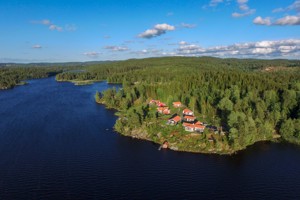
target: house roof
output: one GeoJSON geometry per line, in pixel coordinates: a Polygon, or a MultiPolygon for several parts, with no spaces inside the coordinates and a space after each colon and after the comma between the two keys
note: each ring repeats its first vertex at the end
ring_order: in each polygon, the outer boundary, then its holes
{"type": "Polygon", "coordinates": [[[184,118],[194,120],[197,118],[194,116],[184,116],[184,118]]]}
{"type": "Polygon", "coordinates": [[[169,109],[165,109],[164,111],[163,109],[163,113],[165,113],[169,114],[170,112],[170,110],[169,109]]]}
{"type": "Polygon", "coordinates": [[[180,116],[176,116],[171,119],[172,120],[176,122],[178,122],[182,119],[181,118],[180,116]]]}
{"type": "Polygon", "coordinates": [[[193,125],[194,124],[186,123],[188,122],[184,122],[181,124],[185,127],[193,125]]]}
{"type": "Polygon", "coordinates": [[[194,124],[186,123],[185,122],[181,124],[185,127],[196,128],[201,129],[205,129],[205,126],[197,124],[194,124]]]}
{"type": "Polygon", "coordinates": [[[205,129],[205,126],[197,124],[195,124],[194,127],[197,128],[201,129],[205,129]]]}
{"type": "Polygon", "coordinates": [[[161,102],[159,100],[155,100],[153,99],[149,101],[152,103],[156,103],[161,102]]]}
{"type": "Polygon", "coordinates": [[[203,123],[199,121],[198,121],[194,124],[198,125],[202,125],[203,123]]]}
{"type": "Polygon", "coordinates": [[[166,107],[157,107],[157,110],[160,111],[168,110],[170,108],[166,107]]]}
{"type": "Polygon", "coordinates": [[[162,102],[159,102],[158,101],[157,106],[164,107],[166,104],[162,102]]]}
{"type": "Polygon", "coordinates": [[[183,111],[183,113],[185,113],[194,112],[190,110],[191,109],[185,108],[183,111]]]}
{"type": "Polygon", "coordinates": [[[173,102],[173,105],[181,105],[181,102],[173,102]]]}

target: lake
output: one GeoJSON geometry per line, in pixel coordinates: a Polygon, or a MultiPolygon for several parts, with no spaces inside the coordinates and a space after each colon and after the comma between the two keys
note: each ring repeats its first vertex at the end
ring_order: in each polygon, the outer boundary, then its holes
{"type": "Polygon", "coordinates": [[[0,199],[128,199],[300,199],[300,147],[288,144],[261,143],[251,146],[247,150],[231,156],[208,155],[178,152],[167,150],[158,151],[158,145],[148,142],[122,136],[113,131],[113,126],[117,118],[112,110],[108,110],[94,102],[94,95],[97,90],[101,91],[113,86],[119,86],[100,82],[93,85],[81,86],[75,86],[70,83],[58,83],[52,78],[30,80],[28,85],[17,87],[11,90],[0,91],[0,199]]]}

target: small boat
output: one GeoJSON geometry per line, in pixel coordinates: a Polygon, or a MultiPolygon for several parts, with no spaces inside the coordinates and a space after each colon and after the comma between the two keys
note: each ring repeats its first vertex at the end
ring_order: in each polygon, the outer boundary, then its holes
{"type": "Polygon", "coordinates": [[[169,145],[167,141],[164,141],[162,145],[159,146],[158,150],[161,150],[163,148],[164,149],[168,148],[169,145]]]}
{"type": "Polygon", "coordinates": [[[169,145],[167,141],[164,141],[163,145],[162,143],[162,148],[166,149],[166,147],[167,149],[169,145]]]}

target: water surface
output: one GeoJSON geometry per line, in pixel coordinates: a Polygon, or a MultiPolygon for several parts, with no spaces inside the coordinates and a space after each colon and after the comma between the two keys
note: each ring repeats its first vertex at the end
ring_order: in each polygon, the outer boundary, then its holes
{"type": "Polygon", "coordinates": [[[115,199],[300,199],[300,148],[294,145],[265,143],[256,144],[245,151],[233,156],[221,156],[185,153],[166,150],[158,151],[158,146],[150,142],[142,141],[121,136],[114,132],[112,127],[116,119],[113,110],[108,110],[94,102],[94,95],[96,90],[104,90],[112,86],[104,82],[83,86],[75,86],[70,83],[58,83],[52,78],[36,80],[31,80],[28,85],[17,87],[11,90],[0,91],[0,199],[102,199],[106,198],[115,199]]]}

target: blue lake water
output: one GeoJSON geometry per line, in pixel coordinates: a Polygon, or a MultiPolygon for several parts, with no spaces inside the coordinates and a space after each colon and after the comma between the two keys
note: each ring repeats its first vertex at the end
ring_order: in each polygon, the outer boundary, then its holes
{"type": "Polygon", "coordinates": [[[113,86],[103,82],[85,86],[75,86],[70,83],[56,83],[53,77],[48,79],[30,80],[28,85],[17,87],[11,90],[0,91],[0,199],[128,199],[300,199],[300,147],[288,144],[259,143],[233,156],[208,155],[176,152],[169,150],[158,151],[158,146],[150,142],[138,140],[122,136],[114,132],[112,128],[117,118],[112,110],[108,110],[94,102],[94,95],[96,90],[101,91],[113,86]]]}

